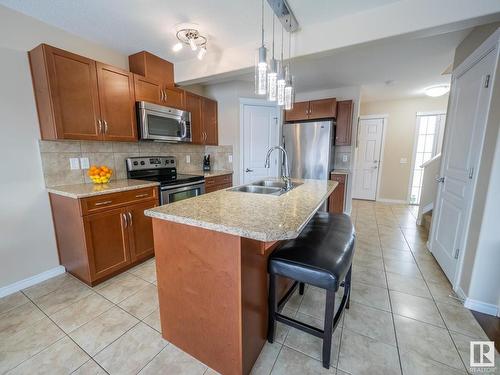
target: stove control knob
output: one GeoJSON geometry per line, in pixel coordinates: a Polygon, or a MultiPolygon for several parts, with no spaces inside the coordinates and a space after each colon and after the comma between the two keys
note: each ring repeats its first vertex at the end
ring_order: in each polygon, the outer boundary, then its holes
{"type": "Polygon", "coordinates": [[[137,160],[136,162],[135,160],[133,163],[134,166],[137,166],[138,164],[137,160]]]}
{"type": "Polygon", "coordinates": [[[141,160],[140,165],[145,165],[145,163],[146,162],[142,161],[141,160]]]}

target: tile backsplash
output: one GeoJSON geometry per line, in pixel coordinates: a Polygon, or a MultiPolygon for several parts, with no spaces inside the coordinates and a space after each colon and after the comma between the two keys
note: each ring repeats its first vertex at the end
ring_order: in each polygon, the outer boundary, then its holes
{"type": "Polygon", "coordinates": [[[336,146],[335,149],[335,153],[334,168],[337,169],[341,169],[350,170],[351,168],[351,163],[352,151],[351,146],[336,146]]]}
{"type": "Polygon", "coordinates": [[[112,179],[121,179],[126,178],[125,158],[136,156],[177,156],[178,171],[182,173],[196,172],[202,169],[203,156],[207,153],[211,155],[212,170],[232,170],[233,166],[229,161],[233,151],[232,146],[210,146],[183,144],[176,144],[153,142],[111,142],[89,141],[46,141],[40,140],[39,145],[46,186],[52,186],[74,184],[90,182],[85,169],[70,170],[69,158],[77,158],[88,157],[91,165],[107,165],[115,171],[112,179]],[[188,154],[190,158],[190,163],[185,162],[188,154]]]}

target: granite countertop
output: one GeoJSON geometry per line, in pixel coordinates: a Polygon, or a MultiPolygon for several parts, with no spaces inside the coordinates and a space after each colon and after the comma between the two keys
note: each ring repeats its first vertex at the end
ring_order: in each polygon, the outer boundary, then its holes
{"type": "Polygon", "coordinates": [[[99,195],[119,192],[143,188],[150,187],[159,186],[159,182],[154,182],[142,180],[126,179],[121,179],[119,180],[112,180],[107,184],[98,185],[96,184],[88,183],[69,185],[51,187],[47,188],[47,192],[75,199],[99,195]]]}
{"type": "Polygon", "coordinates": [[[146,215],[155,218],[189,225],[226,233],[261,241],[273,241],[291,239],[296,237],[322,204],[334,190],[338,183],[330,180],[292,180],[303,184],[280,196],[239,192],[222,190],[151,209],[145,211],[146,215]]]}
{"type": "Polygon", "coordinates": [[[205,177],[206,178],[219,176],[224,175],[232,174],[235,173],[231,170],[213,170],[209,171],[197,170],[199,171],[189,172],[180,172],[178,173],[182,173],[194,175],[201,175],[205,177]]]}

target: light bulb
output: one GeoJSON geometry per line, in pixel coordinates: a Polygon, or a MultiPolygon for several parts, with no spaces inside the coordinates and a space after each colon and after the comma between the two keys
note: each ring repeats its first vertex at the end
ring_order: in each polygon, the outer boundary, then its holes
{"type": "Polygon", "coordinates": [[[196,51],[197,50],[197,46],[195,40],[195,38],[190,38],[189,40],[189,44],[192,50],[192,51],[196,51]]]}
{"type": "Polygon", "coordinates": [[[183,44],[180,42],[176,43],[172,48],[172,49],[175,53],[176,52],[180,51],[183,47],[183,44]]]}
{"type": "Polygon", "coordinates": [[[284,78],[280,78],[277,82],[277,104],[281,106],[283,106],[285,103],[285,90],[286,82],[284,78]]]}
{"type": "Polygon", "coordinates": [[[197,58],[200,60],[202,60],[204,57],[207,51],[205,46],[201,47],[198,53],[197,58]]]}

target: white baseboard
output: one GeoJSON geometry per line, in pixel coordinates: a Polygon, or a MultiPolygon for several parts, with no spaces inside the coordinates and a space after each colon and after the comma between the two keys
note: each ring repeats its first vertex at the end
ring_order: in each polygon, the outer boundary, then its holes
{"type": "Polygon", "coordinates": [[[468,298],[466,300],[465,298],[464,306],[469,309],[489,315],[495,316],[495,317],[499,316],[499,310],[498,306],[492,304],[486,303],[468,298]]]}
{"type": "Polygon", "coordinates": [[[409,203],[405,200],[398,200],[382,198],[377,198],[376,200],[377,202],[388,203],[403,204],[407,204],[409,203]]]}
{"type": "Polygon", "coordinates": [[[34,285],[51,278],[57,276],[66,272],[65,267],[61,265],[53,268],[36,275],[30,277],[11,284],[0,288],[0,298],[11,294],[34,285]]]}

